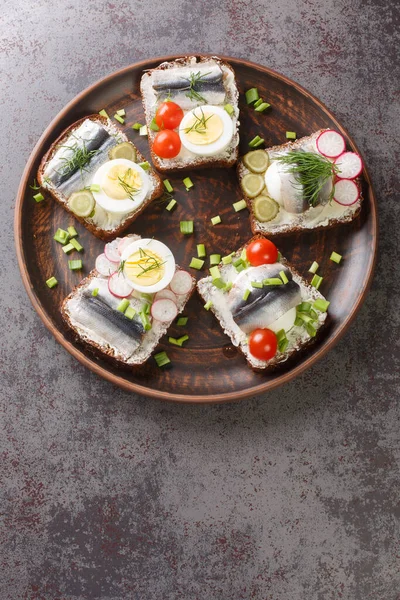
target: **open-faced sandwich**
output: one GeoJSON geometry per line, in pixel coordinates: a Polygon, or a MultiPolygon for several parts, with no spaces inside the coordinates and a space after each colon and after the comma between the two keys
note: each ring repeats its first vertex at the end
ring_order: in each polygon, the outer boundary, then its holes
{"type": "Polygon", "coordinates": [[[230,337],[232,344],[240,349],[252,370],[261,371],[279,365],[307,346],[313,341],[326,320],[326,312],[329,304],[317,289],[304,280],[284,258],[280,256],[276,246],[269,240],[260,236],[254,236],[244,247],[222,259],[221,263],[217,266],[210,268],[210,275],[198,281],[197,288],[205,303],[205,308],[213,312],[225,333],[230,337]]]}
{"type": "Polygon", "coordinates": [[[171,252],[163,243],[154,239],[142,239],[136,235],[128,235],[105,245],[105,252],[96,259],[95,269],[72,291],[62,304],[62,315],[69,328],[74,332],[76,339],[93,352],[121,366],[130,367],[143,364],[149,357],[178,314],[182,312],[195,287],[195,279],[177,265],[171,252]]]}
{"type": "Polygon", "coordinates": [[[108,119],[99,115],[92,115],[78,121],[65,130],[53,144],[43,158],[39,167],[37,179],[41,186],[49,191],[58,202],[96,236],[104,240],[112,239],[132,223],[151,201],[162,194],[163,188],[161,180],[145,159],[117,126],[108,119]]]}
{"type": "Polygon", "coordinates": [[[238,174],[241,187],[249,208],[252,232],[267,235],[328,227],[351,221],[359,214],[362,200],[360,177],[363,167],[362,160],[358,154],[346,151],[346,143],[341,134],[332,130],[321,130],[309,136],[277,146],[251,151],[241,158],[238,164],[238,174]]]}
{"type": "Polygon", "coordinates": [[[183,169],[196,169],[206,167],[230,167],[237,161],[239,140],[238,127],[239,123],[238,92],[232,67],[217,57],[199,57],[191,56],[160,64],[157,68],[144,72],[141,81],[141,93],[146,119],[148,137],[153,163],[159,171],[171,171],[183,169]]]}

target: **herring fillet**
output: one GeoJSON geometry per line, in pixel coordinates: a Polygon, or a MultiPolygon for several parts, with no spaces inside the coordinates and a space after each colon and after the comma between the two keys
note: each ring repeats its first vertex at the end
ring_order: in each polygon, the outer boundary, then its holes
{"type": "Polygon", "coordinates": [[[195,105],[206,103],[214,105],[224,104],[226,93],[223,81],[223,72],[219,65],[209,65],[196,65],[192,67],[175,67],[165,70],[155,71],[152,75],[152,87],[161,100],[164,92],[169,97],[179,104],[182,109],[187,110],[192,109],[195,105]],[[191,88],[195,93],[193,98],[188,97],[191,88]],[[195,76],[195,80],[191,87],[191,77],[195,76]],[[196,79],[197,74],[201,76],[196,79]],[[195,97],[197,93],[200,97],[195,97]]]}

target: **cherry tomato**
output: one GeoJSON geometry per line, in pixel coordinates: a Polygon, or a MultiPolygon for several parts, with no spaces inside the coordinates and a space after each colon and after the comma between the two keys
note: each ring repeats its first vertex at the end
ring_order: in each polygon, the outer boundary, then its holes
{"type": "Polygon", "coordinates": [[[246,251],[246,255],[247,259],[252,266],[258,266],[264,264],[272,264],[276,262],[278,257],[278,251],[275,245],[269,240],[264,238],[256,240],[248,245],[246,251]]]}
{"type": "Polygon", "coordinates": [[[175,157],[179,154],[181,147],[181,141],[178,133],[172,130],[168,129],[163,130],[158,132],[155,137],[152,148],[156,155],[162,158],[171,158],[175,157]]]}
{"type": "Polygon", "coordinates": [[[176,129],[180,124],[182,120],[184,115],[183,111],[179,105],[171,101],[167,101],[160,104],[155,116],[156,123],[160,129],[176,129]]]}
{"type": "Polygon", "coordinates": [[[248,343],[250,352],[254,357],[260,360],[266,361],[274,357],[277,351],[277,347],[278,343],[276,334],[272,330],[265,328],[260,328],[255,330],[250,334],[248,343]]]}

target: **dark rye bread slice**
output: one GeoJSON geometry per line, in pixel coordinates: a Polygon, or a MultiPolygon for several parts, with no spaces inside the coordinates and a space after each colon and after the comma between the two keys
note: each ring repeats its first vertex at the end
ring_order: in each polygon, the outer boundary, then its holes
{"type": "MultiPolygon", "coordinates": [[[[231,339],[231,343],[241,352],[246,360],[249,367],[256,372],[263,372],[272,370],[285,365],[290,361],[295,358],[307,348],[311,346],[319,336],[326,320],[326,313],[319,314],[319,319],[317,329],[317,336],[311,337],[305,330],[303,331],[299,328],[292,328],[297,330],[300,337],[298,341],[289,344],[287,350],[283,353],[278,351],[274,358],[269,361],[259,361],[250,354],[247,343],[243,342],[235,343],[233,338],[234,332],[225,321],[220,311],[211,305],[210,311],[214,314],[225,334],[231,339]]],[[[325,299],[323,295],[301,276],[298,272],[284,257],[280,257],[279,262],[286,266],[291,272],[294,280],[300,285],[302,297],[302,301],[309,299],[314,302],[317,298],[325,299]]],[[[211,281],[211,277],[206,277],[197,281],[197,291],[205,303],[211,299],[211,293],[218,294],[223,294],[223,292],[214,286],[211,281]]],[[[265,239],[260,235],[256,235],[235,252],[233,257],[233,261],[241,256],[242,251],[251,243],[259,239],[265,239]]],[[[219,266],[222,277],[227,268],[232,265],[225,265],[221,262],[219,266]]]]}
{"type": "MultiPolygon", "coordinates": [[[[87,336],[84,336],[82,331],[72,321],[68,308],[68,302],[87,287],[92,279],[96,277],[101,277],[95,268],[71,291],[71,292],[64,300],[61,306],[61,314],[64,322],[68,328],[72,333],[74,340],[93,355],[104,359],[108,362],[119,368],[128,369],[132,369],[146,362],[157,346],[162,336],[166,333],[172,322],[164,323],[157,323],[158,328],[156,336],[152,343],[149,347],[143,360],[138,361],[132,360],[132,362],[122,360],[116,356],[114,349],[105,345],[101,345],[94,340],[87,336]]],[[[191,289],[186,295],[178,297],[178,313],[182,313],[188,301],[192,295],[197,281],[192,276],[192,285],[191,289]]],[[[183,270],[176,264],[176,271],[183,270]]]]}
{"type": "MultiPolygon", "coordinates": [[[[150,168],[147,173],[153,185],[153,190],[139,207],[134,211],[125,216],[121,222],[112,229],[104,229],[95,224],[92,219],[78,216],[69,209],[67,199],[65,195],[44,179],[44,173],[46,165],[51,159],[57,150],[57,147],[64,143],[70,134],[80,126],[87,119],[103,125],[111,135],[118,135],[122,141],[128,141],[132,143],[123,131],[108,119],[100,115],[94,114],[78,120],[62,132],[43,157],[39,166],[37,175],[37,179],[40,185],[44,190],[48,191],[51,195],[65,210],[71,214],[95,236],[105,241],[112,240],[128,227],[146,208],[153,200],[161,196],[163,192],[163,186],[162,181],[154,169],[150,168]]],[[[137,162],[144,162],[146,159],[135,146],[137,157],[137,162]]]]}
{"type": "MultiPolygon", "coordinates": [[[[340,224],[351,222],[359,215],[363,198],[361,191],[361,178],[359,177],[354,180],[358,185],[360,189],[360,197],[356,204],[347,207],[343,206],[343,214],[339,217],[331,217],[327,224],[321,224],[310,227],[306,227],[302,222],[294,223],[281,223],[275,226],[273,221],[262,223],[256,219],[253,208],[253,200],[248,197],[242,192],[247,204],[250,214],[250,223],[253,234],[259,233],[266,236],[288,234],[306,230],[311,230],[315,231],[323,229],[329,229],[340,224]]],[[[267,154],[272,153],[281,152],[287,150],[297,150],[302,147],[305,143],[314,143],[318,137],[326,129],[321,129],[308,136],[303,137],[296,140],[264,149],[267,154]]],[[[250,172],[243,162],[242,156],[237,163],[237,174],[240,183],[245,174],[250,172]]]]}
{"type": "Polygon", "coordinates": [[[145,71],[142,77],[140,86],[148,134],[148,138],[151,155],[153,163],[159,171],[171,173],[186,170],[195,170],[212,167],[219,168],[228,168],[236,164],[238,158],[239,136],[239,112],[238,103],[239,95],[237,86],[235,73],[232,67],[225,61],[215,56],[212,57],[201,55],[195,56],[188,56],[176,59],[177,60],[162,63],[156,68],[145,71]],[[155,115],[156,107],[150,106],[145,97],[145,91],[146,81],[155,71],[164,70],[179,66],[184,67],[190,66],[193,60],[196,61],[194,66],[203,63],[214,61],[227,73],[229,71],[233,78],[230,87],[225,84],[226,94],[226,103],[232,105],[234,109],[234,135],[228,150],[229,157],[212,156],[206,157],[194,156],[180,164],[174,158],[170,159],[162,159],[155,154],[152,149],[152,143],[157,132],[153,131],[150,127],[152,121],[155,115]]]}

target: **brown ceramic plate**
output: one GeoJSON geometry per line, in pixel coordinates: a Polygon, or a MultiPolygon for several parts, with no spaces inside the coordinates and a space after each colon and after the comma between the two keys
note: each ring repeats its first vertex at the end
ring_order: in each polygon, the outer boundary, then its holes
{"type": "MultiPolygon", "coordinates": [[[[73,287],[94,267],[95,258],[102,250],[104,244],[92,235],[49,198],[37,205],[28,186],[33,180],[41,157],[62,130],[81,117],[105,108],[111,116],[120,108],[126,109],[126,132],[144,154],[149,157],[147,141],[129,128],[135,121],[143,122],[143,111],[139,91],[140,78],[143,71],[173,57],[163,57],[134,64],[105,78],[81,93],[62,110],[45,131],[32,153],[23,175],[16,204],[15,231],[18,260],[24,283],[32,303],[46,326],[66,349],[83,364],[99,375],[127,390],[165,400],[193,402],[216,402],[240,399],[265,392],[292,379],[325,355],[345,332],[364,300],[372,277],[377,243],[377,208],[368,173],[364,171],[364,201],[361,214],[353,223],[326,230],[279,237],[274,240],[285,257],[291,261],[305,277],[312,260],[317,260],[324,278],[322,291],[331,301],[329,324],[318,342],[281,370],[270,374],[253,373],[221,330],[213,315],[205,311],[196,292],[187,306],[188,326],[178,333],[187,332],[191,338],[184,350],[170,346],[164,337],[159,348],[167,350],[173,364],[171,369],[158,369],[153,359],[134,371],[117,370],[101,359],[95,359],[72,340],[61,319],[60,304],[73,287]],[[55,229],[74,224],[78,230],[84,249],[84,273],[69,271],[66,257],[53,239],[55,229]],[[328,260],[332,249],[344,256],[340,267],[328,260]],[[52,274],[58,278],[59,286],[51,290],[44,283],[52,274]]],[[[196,256],[196,243],[205,243],[209,251],[224,255],[237,248],[252,236],[247,211],[235,213],[231,204],[241,198],[234,169],[216,169],[185,173],[194,181],[194,188],[187,194],[181,181],[183,176],[170,177],[179,207],[171,215],[161,206],[153,203],[127,231],[160,239],[172,249],[178,263],[187,268],[192,256],[196,256]],[[179,233],[179,220],[195,220],[195,235],[184,237],[179,233]],[[221,214],[223,224],[212,227],[210,217],[221,214]]],[[[285,130],[296,131],[299,138],[323,127],[335,128],[345,136],[350,148],[359,151],[344,129],[322,103],[293,81],[266,68],[243,60],[225,58],[235,69],[241,97],[241,155],[248,150],[248,142],[257,134],[262,134],[268,146],[285,142],[285,130]],[[243,103],[243,92],[254,85],[273,107],[269,113],[260,115],[243,103]]],[[[172,327],[171,334],[177,335],[178,331],[172,327]]]]}

